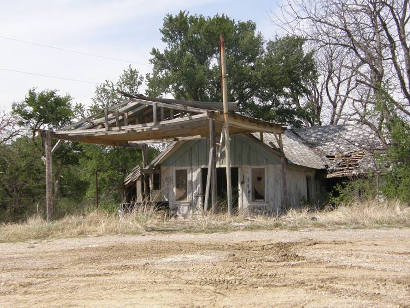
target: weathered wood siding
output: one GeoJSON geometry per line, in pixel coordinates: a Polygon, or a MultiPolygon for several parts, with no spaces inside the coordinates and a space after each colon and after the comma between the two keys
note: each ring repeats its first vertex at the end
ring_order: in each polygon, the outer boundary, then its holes
{"type": "MultiPolygon", "coordinates": [[[[276,153],[257,141],[245,136],[236,135],[231,137],[232,167],[238,167],[238,183],[239,193],[238,208],[242,211],[268,213],[275,214],[281,212],[282,196],[282,186],[280,158],[276,153]],[[251,171],[253,167],[265,168],[265,202],[259,201],[255,202],[251,200],[252,178],[251,171]]],[[[201,211],[202,207],[202,184],[201,168],[208,168],[209,139],[201,139],[187,142],[161,164],[161,191],[163,200],[169,201],[170,207],[175,210],[178,216],[186,217],[201,211]],[[188,175],[187,202],[175,202],[175,173],[176,169],[186,169],[188,175]]],[[[287,181],[289,201],[292,207],[300,206],[307,197],[306,176],[311,176],[312,182],[312,198],[315,198],[315,169],[287,165],[287,181]]],[[[225,161],[224,152],[217,160],[217,167],[225,167],[225,161]]]]}
{"type": "MultiPolygon", "coordinates": [[[[231,136],[231,163],[232,167],[239,167],[244,165],[261,166],[271,164],[280,164],[280,160],[279,157],[266,147],[258,142],[249,138],[244,136],[237,135],[235,136],[231,136]]],[[[201,139],[188,142],[183,145],[174,153],[163,162],[161,166],[188,167],[196,166],[207,167],[209,155],[209,139],[201,139]]],[[[217,162],[217,167],[221,167],[225,166],[225,154],[223,150],[217,162]]],[[[216,150],[219,151],[219,146],[216,150]]]]}

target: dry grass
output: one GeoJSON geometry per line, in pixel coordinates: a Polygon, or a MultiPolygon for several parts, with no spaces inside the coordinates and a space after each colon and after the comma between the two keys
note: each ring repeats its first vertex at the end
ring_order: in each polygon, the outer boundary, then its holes
{"type": "Polygon", "coordinates": [[[239,230],[274,229],[326,228],[330,229],[341,228],[365,228],[388,227],[410,227],[410,207],[397,201],[381,202],[369,201],[342,206],[332,209],[327,209],[320,211],[312,211],[305,208],[296,210],[292,209],[285,215],[278,217],[256,216],[252,217],[240,215],[230,217],[224,214],[201,216],[196,216],[189,220],[169,219],[151,207],[144,207],[129,214],[120,216],[99,211],[95,211],[85,215],[79,215],[67,216],[62,219],[48,223],[38,216],[28,219],[25,223],[0,225],[0,242],[17,241],[23,241],[33,239],[40,239],[85,236],[97,236],[111,234],[138,234],[148,232],[226,232],[239,230]]]}

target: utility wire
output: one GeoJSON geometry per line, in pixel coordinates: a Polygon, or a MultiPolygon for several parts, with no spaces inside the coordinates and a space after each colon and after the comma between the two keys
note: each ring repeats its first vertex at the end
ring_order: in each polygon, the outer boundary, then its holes
{"type": "Polygon", "coordinates": [[[45,48],[49,48],[65,52],[69,52],[84,56],[91,57],[120,62],[127,63],[129,64],[132,63],[144,66],[148,66],[150,65],[134,61],[119,58],[100,55],[90,53],[71,49],[64,48],[52,45],[45,44],[37,42],[18,39],[16,38],[0,35],[1,40],[2,39],[9,40],[32,45],[45,48]]]}
{"type": "Polygon", "coordinates": [[[0,71],[5,71],[23,74],[35,76],[38,76],[46,78],[56,79],[69,81],[78,82],[96,85],[98,83],[96,82],[88,81],[84,80],[68,78],[64,77],[49,75],[40,73],[36,73],[18,70],[14,69],[4,68],[0,67],[0,71]]]}

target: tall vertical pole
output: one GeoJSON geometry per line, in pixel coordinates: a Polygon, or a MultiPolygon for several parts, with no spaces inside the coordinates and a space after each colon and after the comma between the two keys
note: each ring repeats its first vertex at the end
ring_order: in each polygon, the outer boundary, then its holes
{"type": "Polygon", "coordinates": [[[45,144],[46,166],[46,219],[48,223],[51,219],[53,207],[52,192],[52,156],[51,149],[52,151],[51,144],[51,136],[49,131],[48,130],[45,134],[45,144]]]}
{"type": "Polygon", "coordinates": [[[99,206],[99,197],[98,180],[98,169],[96,169],[95,172],[95,187],[96,191],[95,191],[96,207],[98,210],[99,206]]]}
{"type": "Polygon", "coordinates": [[[229,128],[228,117],[227,78],[225,52],[225,48],[224,37],[222,33],[220,36],[220,51],[221,71],[221,75],[223,103],[224,124],[225,138],[225,149],[226,169],[227,195],[228,211],[228,215],[232,215],[232,191],[231,174],[230,147],[229,128]]]}

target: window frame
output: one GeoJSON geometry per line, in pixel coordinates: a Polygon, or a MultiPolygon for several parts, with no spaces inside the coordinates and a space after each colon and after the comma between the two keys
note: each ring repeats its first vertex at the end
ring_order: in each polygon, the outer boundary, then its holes
{"type": "Polygon", "coordinates": [[[189,202],[188,184],[189,178],[189,168],[175,168],[173,173],[174,179],[174,198],[176,203],[185,203],[189,202]],[[177,181],[176,183],[177,175],[177,171],[179,171],[180,170],[185,170],[186,172],[186,199],[182,200],[177,200],[176,196],[177,192],[177,181]]]}
{"type": "Polygon", "coordinates": [[[267,195],[267,188],[266,173],[267,175],[266,168],[267,170],[266,166],[261,166],[255,167],[257,166],[251,166],[250,169],[251,194],[250,199],[252,203],[266,203],[267,195]],[[253,169],[263,169],[264,173],[264,194],[263,199],[259,199],[255,200],[254,198],[254,194],[253,187],[254,189],[253,173],[253,169]]]}

